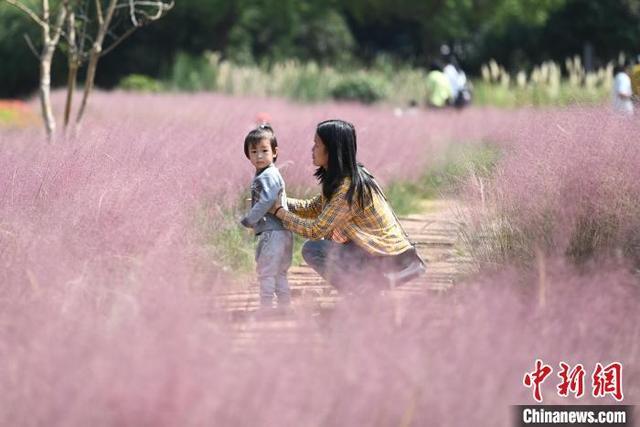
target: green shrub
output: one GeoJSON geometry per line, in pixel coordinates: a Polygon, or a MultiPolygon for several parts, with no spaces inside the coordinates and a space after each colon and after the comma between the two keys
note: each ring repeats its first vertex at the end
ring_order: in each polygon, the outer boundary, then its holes
{"type": "Polygon", "coordinates": [[[309,63],[304,66],[300,66],[288,85],[282,85],[283,88],[289,87],[288,96],[294,99],[309,102],[319,101],[327,98],[328,93],[328,81],[331,77],[326,70],[321,69],[314,63],[309,63]]]}
{"type": "Polygon", "coordinates": [[[245,274],[251,272],[255,266],[254,259],[255,240],[252,233],[238,223],[237,219],[240,215],[237,209],[243,203],[240,199],[237,207],[226,208],[221,210],[212,208],[213,202],[206,202],[194,212],[194,230],[196,238],[212,259],[214,263],[226,270],[241,274],[245,274]]]}
{"type": "Polygon", "coordinates": [[[16,127],[25,127],[37,124],[39,120],[39,117],[36,112],[32,111],[23,101],[10,101],[12,100],[4,101],[0,100],[0,126],[13,128],[16,127]]]}
{"type": "Polygon", "coordinates": [[[180,52],[182,53],[178,53],[170,71],[170,83],[173,88],[181,90],[190,91],[217,90],[217,70],[216,63],[212,63],[211,58],[206,55],[202,56],[195,56],[180,52]]]}
{"type": "Polygon", "coordinates": [[[335,85],[331,91],[332,97],[337,100],[346,100],[359,101],[367,104],[371,104],[386,97],[386,85],[381,79],[361,74],[353,76],[347,77],[335,85]]]}
{"type": "Polygon", "coordinates": [[[214,257],[224,266],[235,272],[244,273],[250,273],[255,267],[254,257],[255,247],[255,240],[252,233],[240,225],[231,221],[227,221],[222,227],[217,228],[210,236],[210,242],[214,257]]]}
{"type": "Polygon", "coordinates": [[[143,92],[160,92],[164,89],[163,84],[159,81],[147,76],[139,74],[132,74],[119,81],[118,88],[128,91],[143,92]]]}
{"type": "Polygon", "coordinates": [[[15,113],[9,110],[6,110],[0,109],[0,124],[2,124],[11,123],[15,118],[15,113]]]}
{"type": "Polygon", "coordinates": [[[420,203],[422,199],[422,195],[419,194],[419,190],[417,185],[409,182],[393,182],[386,187],[385,191],[387,199],[397,215],[406,215],[420,211],[420,203]]]}

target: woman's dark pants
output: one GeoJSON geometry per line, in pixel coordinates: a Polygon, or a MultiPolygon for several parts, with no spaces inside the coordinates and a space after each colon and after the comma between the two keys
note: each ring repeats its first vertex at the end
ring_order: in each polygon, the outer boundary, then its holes
{"type": "Polygon", "coordinates": [[[352,242],[342,244],[329,240],[307,240],[302,247],[302,255],[306,263],[338,290],[347,292],[360,293],[381,289],[387,284],[383,273],[401,268],[397,263],[398,258],[394,256],[378,256],[370,254],[352,242]]]}

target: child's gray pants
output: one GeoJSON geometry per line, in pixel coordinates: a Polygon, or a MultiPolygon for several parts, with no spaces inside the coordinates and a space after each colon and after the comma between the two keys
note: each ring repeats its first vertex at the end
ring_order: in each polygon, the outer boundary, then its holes
{"type": "Polygon", "coordinates": [[[259,236],[256,252],[257,275],[260,286],[260,298],[261,306],[272,307],[274,292],[277,297],[278,305],[290,305],[290,292],[287,277],[287,271],[291,265],[293,245],[293,237],[291,232],[287,230],[272,230],[262,232],[259,236]]]}

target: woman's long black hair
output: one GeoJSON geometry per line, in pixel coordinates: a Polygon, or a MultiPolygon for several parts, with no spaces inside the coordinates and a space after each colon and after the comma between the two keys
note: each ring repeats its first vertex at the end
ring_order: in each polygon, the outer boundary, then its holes
{"type": "Polygon", "coordinates": [[[320,167],[316,170],[315,175],[322,185],[323,196],[329,201],[345,177],[351,178],[350,186],[346,195],[349,206],[353,206],[354,196],[360,208],[365,208],[372,201],[372,192],[382,193],[372,175],[361,164],[356,161],[357,144],[355,128],[351,123],[340,120],[327,120],[318,124],[316,132],[328,152],[328,164],[327,169],[320,167]]]}

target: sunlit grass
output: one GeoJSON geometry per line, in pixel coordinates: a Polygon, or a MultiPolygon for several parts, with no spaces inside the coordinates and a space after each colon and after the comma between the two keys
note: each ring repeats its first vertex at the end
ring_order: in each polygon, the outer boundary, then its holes
{"type": "Polygon", "coordinates": [[[387,189],[387,197],[398,214],[402,215],[419,212],[423,207],[422,200],[429,199],[454,196],[461,186],[465,184],[470,177],[489,177],[493,171],[500,156],[500,149],[495,145],[484,143],[456,143],[450,145],[448,149],[439,155],[437,159],[432,159],[430,166],[417,181],[393,182],[387,189]]]}

